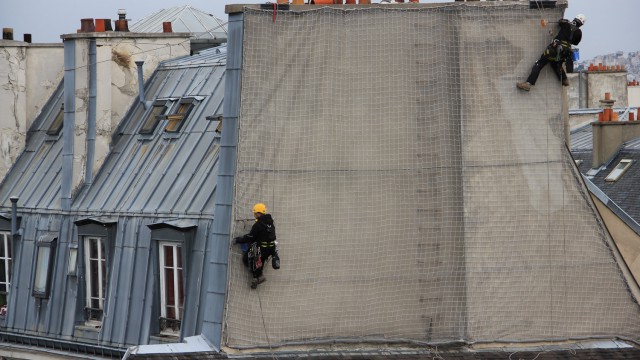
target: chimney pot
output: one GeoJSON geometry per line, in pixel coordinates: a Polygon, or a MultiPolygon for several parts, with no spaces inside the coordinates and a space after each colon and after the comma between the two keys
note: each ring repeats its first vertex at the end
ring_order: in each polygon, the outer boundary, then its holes
{"type": "Polygon", "coordinates": [[[83,33],[90,32],[94,32],[95,30],[94,19],[92,18],[84,18],[86,19],[81,19],[81,32],[85,32],[83,33]]]}
{"type": "Polygon", "coordinates": [[[2,39],[7,40],[13,40],[13,28],[3,28],[2,33],[2,39]]]}
{"type": "Polygon", "coordinates": [[[104,32],[105,30],[105,23],[104,19],[95,19],[95,32],[104,32]]]}
{"type": "Polygon", "coordinates": [[[113,31],[113,29],[111,19],[103,19],[105,28],[105,31],[113,31]]]}

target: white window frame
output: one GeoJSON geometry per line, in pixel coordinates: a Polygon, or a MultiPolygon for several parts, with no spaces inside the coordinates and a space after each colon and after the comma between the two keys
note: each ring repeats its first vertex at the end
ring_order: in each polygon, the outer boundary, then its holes
{"type": "MultiPolygon", "coordinates": [[[[178,267],[178,260],[179,256],[177,250],[178,246],[183,252],[183,247],[181,243],[163,241],[159,243],[160,290],[161,310],[161,318],[168,319],[166,309],[168,305],[175,307],[175,320],[180,321],[182,320],[180,305],[181,301],[184,307],[184,298],[180,300],[180,284],[182,284],[184,290],[183,278],[180,274],[184,269],[184,263],[182,267],[178,267]],[[172,269],[173,278],[174,304],[167,304],[167,294],[165,269],[172,269]],[[173,266],[166,266],[164,251],[165,247],[171,247],[172,249],[174,262],[173,261],[173,266]]],[[[169,328],[160,331],[163,333],[174,334],[173,330],[169,328]]]]}
{"type": "MultiPolygon", "coordinates": [[[[105,294],[107,285],[105,284],[104,289],[101,285],[107,276],[106,271],[106,240],[104,237],[96,236],[85,236],[84,241],[85,264],[86,274],[85,278],[86,284],[86,308],[92,308],[92,300],[98,299],[99,309],[104,311],[105,294]],[[97,279],[92,279],[91,268],[90,264],[92,260],[101,262],[98,267],[97,279]],[[97,249],[97,258],[93,259],[90,256],[90,248],[92,240],[97,240],[99,245],[97,249]],[[92,281],[98,281],[98,295],[96,299],[91,292],[92,290],[92,281]]],[[[87,323],[101,323],[101,320],[91,319],[87,319],[87,323]]]]}
{"type": "Polygon", "coordinates": [[[622,159],[618,164],[610,173],[605,179],[606,182],[614,182],[620,179],[633,163],[633,160],[629,159],[622,159]]]}
{"type": "Polygon", "coordinates": [[[12,263],[11,250],[12,250],[11,246],[12,237],[10,232],[6,231],[0,231],[0,234],[2,237],[0,245],[4,248],[4,256],[0,256],[0,260],[4,268],[5,274],[5,278],[0,278],[0,284],[5,285],[5,291],[1,291],[0,293],[7,295],[9,294],[10,287],[11,283],[11,261],[12,263]]]}

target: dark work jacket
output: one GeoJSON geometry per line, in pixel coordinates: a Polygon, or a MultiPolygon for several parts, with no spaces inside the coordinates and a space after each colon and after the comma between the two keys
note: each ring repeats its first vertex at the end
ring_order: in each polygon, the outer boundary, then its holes
{"type": "MultiPolygon", "coordinates": [[[[571,45],[579,45],[582,37],[582,32],[578,27],[568,20],[563,19],[559,21],[560,30],[554,40],[546,49],[543,55],[545,57],[550,61],[561,62],[569,61],[568,67],[573,68],[571,45]]],[[[571,70],[567,72],[572,72],[571,70]]]]}
{"type": "Polygon", "coordinates": [[[249,233],[238,238],[238,243],[249,243],[256,242],[263,248],[271,248],[275,246],[274,242],[276,239],[276,234],[275,225],[272,216],[269,214],[265,214],[256,220],[249,233]]]}
{"type": "Polygon", "coordinates": [[[574,25],[567,19],[563,19],[559,21],[560,30],[555,39],[559,41],[568,43],[571,45],[578,45],[580,42],[582,37],[582,33],[581,29],[574,25]]]}

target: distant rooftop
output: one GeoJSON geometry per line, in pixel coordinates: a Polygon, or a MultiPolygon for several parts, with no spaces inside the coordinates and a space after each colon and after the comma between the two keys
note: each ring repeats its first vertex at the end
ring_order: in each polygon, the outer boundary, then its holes
{"type": "Polygon", "coordinates": [[[188,5],[183,6],[178,6],[160,10],[144,18],[130,26],[130,31],[135,32],[149,32],[154,33],[163,32],[163,22],[171,22],[173,32],[187,32],[192,33],[192,44],[197,42],[220,43],[225,43],[227,40],[227,21],[223,20],[203,11],[188,5]]]}

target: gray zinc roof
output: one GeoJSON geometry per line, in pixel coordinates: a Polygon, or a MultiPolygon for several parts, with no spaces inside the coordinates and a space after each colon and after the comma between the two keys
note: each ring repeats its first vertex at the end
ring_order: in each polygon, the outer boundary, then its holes
{"type": "Polygon", "coordinates": [[[61,110],[63,101],[63,89],[62,81],[43,108],[40,114],[35,120],[27,135],[26,147],[0,185],[0,206],[9,208],[11,204],[9,198],[16,195],[19,199],[19,207],[24,208],[38,208],[60,210],[60,197],[63,141],[60,139],[60,135],[53,136],[46,133],[49,128],[56,118],[61,110]]]}
{"type": "Polygon", "coordinates": [[[216,174],[218,165],[219,135],[215,131],[219,121],[206,120],[207,116],[221,113],[224,92],[225,52],[214,47],[195,56],[164,62],[157,70],[150,83],[146,84],[146,101],[161,100],[178,101],[182,98],[194,99],[194,107],[178,134],[163,131],[167,120],[162,120],[151,134],[139,134],[140,127],[151,112],[152,105],[146,109],[139,103],[135,104],[121,123],[118,137],[114,141],[112,153],[104,163],[91,186],[80,193],[73,206],[79,210],[125,213],[143,213],[170,216],[178,214],[213,215],[216,174]]]}
{"type": "Polygon", "coordinates": [[[193,34],[193,37],[200,39],[227,39],[227,22],[196,8],[187,5],[185,6],[178,6],[160,10],[130,26],[131,32],[163,32],[162,22],[172,22],[172,30],[175,32],[189,32],[193,34]]]}

